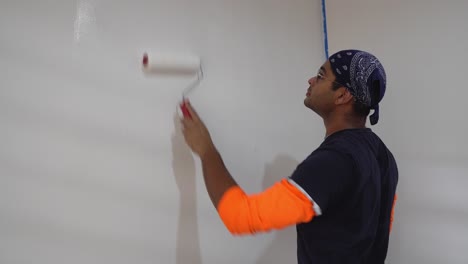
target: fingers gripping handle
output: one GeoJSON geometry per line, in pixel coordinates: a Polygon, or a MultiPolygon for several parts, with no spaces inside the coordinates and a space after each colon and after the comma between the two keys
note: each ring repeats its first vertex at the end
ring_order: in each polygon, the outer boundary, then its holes
{"type": "Polygon", "coordinates": [[[180,105],[181,110],[184,117],[185,118],[189,118],[191,119],[192,117],[189,111],[186,103],[184,99],[180,105]]]}

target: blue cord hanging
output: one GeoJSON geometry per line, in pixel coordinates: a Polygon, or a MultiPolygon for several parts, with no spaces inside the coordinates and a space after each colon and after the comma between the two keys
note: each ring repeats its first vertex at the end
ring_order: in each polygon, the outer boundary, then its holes
{"type": "Polygon", "coordinates": [[[322,9],[323,27],[324,47],[326,59],[328,59],[329,55],[328,46],[328,41],[327,24],[326,11],[326,7],[325,0],[322,0],[322,9]]]}

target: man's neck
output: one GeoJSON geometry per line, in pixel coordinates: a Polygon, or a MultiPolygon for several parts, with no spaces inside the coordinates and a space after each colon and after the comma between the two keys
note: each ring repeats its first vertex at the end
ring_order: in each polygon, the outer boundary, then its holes
{"type": "Polygon", "coordinates": [[[324,119],[324,123],[326,130],[326,137],[330,136],[332,134],[345,129],[361,128],[365,128],[366,123],[366,119],[365,118],[361,118],[345,117],[341,116],[341,118],[330,118],[324,119]]]}

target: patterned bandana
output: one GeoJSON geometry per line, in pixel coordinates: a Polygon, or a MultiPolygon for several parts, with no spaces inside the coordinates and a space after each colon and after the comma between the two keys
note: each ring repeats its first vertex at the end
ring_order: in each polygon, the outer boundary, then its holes
{"type": "Polygon", "coordinates": [[[355,98],[358,101],[374,110],[374,112],[370,117],[371,126],[377,123],[379,118],[379,103],[382,99],[385,93],[386,87],[386,74],[383,67],[378,59],[370,53],[358,50],[343,50],[331,55],[329,59],[333,71],[336,77],[336,81],[348,88],[351,93],[355,98]]]}

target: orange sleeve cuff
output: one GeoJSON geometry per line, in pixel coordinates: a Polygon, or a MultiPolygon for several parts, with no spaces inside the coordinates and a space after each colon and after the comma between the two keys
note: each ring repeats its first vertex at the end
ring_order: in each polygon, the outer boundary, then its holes
{"type": "Polygon", "coordinates": [[[394,219],[394,211],[396,203],[396,202],[398,198],[397,194],[395,194],[393,203],[391,212],[390,221],[390,231],[391,233],[394,219]]]}
{"type": "Polygon", "coordinates": [[[307,196],[294,186],[289,183],[287,179],[283,179],[261,193],[253,195],[246,195],[242,189],[238,186],[233,186],[224,193],[218,205],[218,214],[229,231],[233,234],[239,235],[244,234],[254,234],[258,232],[266,232],[275,229],[279,229],[299,223],[310,222],[315,215],[313,208],[313,203],[307,196]]]}

